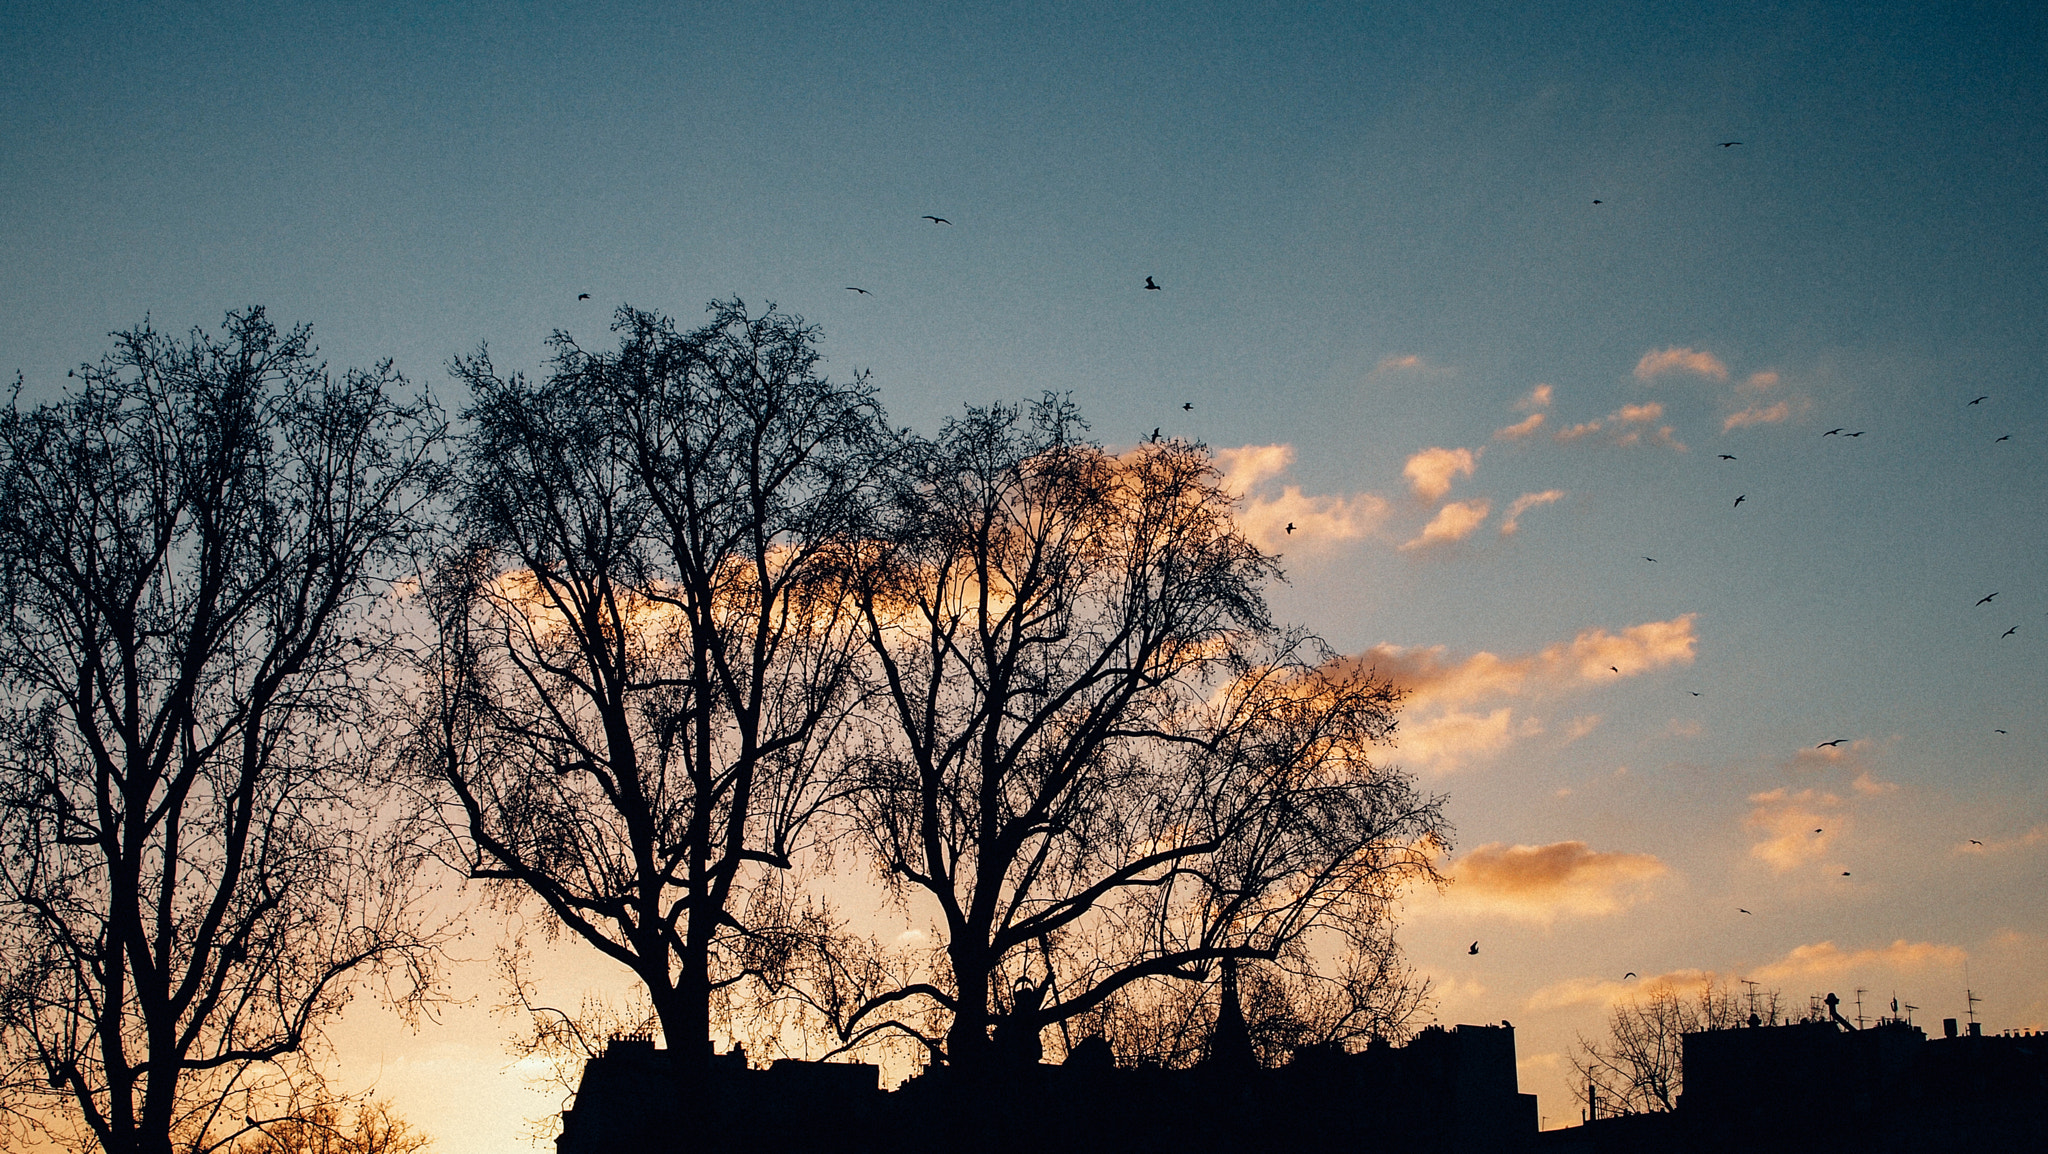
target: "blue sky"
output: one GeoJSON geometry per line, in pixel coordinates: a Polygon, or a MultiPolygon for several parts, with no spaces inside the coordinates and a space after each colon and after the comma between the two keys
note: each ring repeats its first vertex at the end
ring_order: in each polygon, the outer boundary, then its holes
{"type": "MultiPolygon", "coordinates": [[[[1965,963],[1993,1028],[2048,1024],[2048,549],[2048,116],[2048,17],[2019,5],[653,5],[170,5],[0,8],[0,362],[38,399],[145,313],[177,330],[258,301],[282,321],[309,321],[337,365],[387,357],[458,405],[445,363],[487,341],[501,365],[536,367],[555,327],[595,343],[620,302],[691,316],[714,295],[774,302],[823,326],[832,371],[871,370],[894,419],[928,429],[963,403],[1070,390],[1112,446],[1163,432],[1207,441],[1248,490],[1247,522],[1286,556],[1280,613],[1418,680],[1397,758],[1450,797],[1465,884],[1414,904],[1405,937],[1452,1021],[1510,1019],[1550,1124],[1571,1116],[1559,1062],[1575,1031],[1594,1033],[1619,974],[1763,976],[1791,994],[1895,986],[1929,1018],[1960,1014],[1965,963]]],[[[489,1135],[438,1111],[453,1087],[503,1083],[502,1023],[480,1012],[380,1042],[386,1088],[454,1154],[489,1135]]]]}

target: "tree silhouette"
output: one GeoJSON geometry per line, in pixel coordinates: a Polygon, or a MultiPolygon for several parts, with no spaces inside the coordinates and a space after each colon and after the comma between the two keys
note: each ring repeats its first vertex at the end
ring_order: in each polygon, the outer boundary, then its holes
{"type": "Polygon", "coordinates": [[[0,844],[6,856],[0,930],[6,1104],[68,1144],[139,1154],[213,1150],[315,1078],[298,1056],[357,989],[379,975],[401,1003],[416,1003],[430,991],[430,938],[411,911],[408,859],[375,816],[372,769],[382,725],[376,675],[391,648],[380,615],[443,475],[434,455],[444,432],[430,401],[393,398],[402,381],[388,363],[333,379],[315,357],[306,328],[280,333],[258,308],[228,315],[220,338],[196,330],[184,342],[143,327],[116,335],[117,344],[62,401],[0,415],[0,844]]]}
{"type": "Polygon", "coordinates": [[[862,576],[861,612],[882,688],[862,766],[856,825],[889,883],[936,906],[944,951],[923,979],[861,989],[888,969],[827,967],[808,995],[848,1046],[889,1034],[913,1036],[935,1059],[971,1070],[1032,1047],[992,1044],[992,1034],[1029,1035],[1097,1009],[1140,981],[1206,979],[1224,957],[1272,959],[1319,931],[1365,937],[1387,920],[1389,899],[1403,881],[1432,876],[1427,849],[1445,830],[1439,800],[1419,795],[1405,776],[1369,760],[1368,749],[1391,734],[1398,692],[1385,682],[1330,661],[1311,639],[1272,625],[1260,590],[1278,571],[1234,526],[1233,505],[1205,449],[1177,442],[1150,443],[1119,457],[1088,441],[1071,403],[1051,395],[1030,406],[977,409],[901,453],[885,540],[862,576]]]}
{"type": "Polygon", "coordinates": [[[739,301],[714,303],[709,324],[685,334],[656,314],[621,309],[617,350],[592,353],[558,333],[547,378],[500,377],[484,352],[455,366],[475,397],[464,447],[456,549],[439,568],[431,593],[439,628],[417,761],[434,775],[446,853],[473,875],[540,898],[560,926],[629,968],[641,981],[672,1051],[707,1054],[715,995],[742,977],[739,948],[754,921],[777,921],[776,886],[753,884],[793,865],[816,814],[832,798],[831,743],[856,699],[850,691],[860,641],[844,591],[881,453],[883,426],[867,382],[835,383],[817,374],[816,330],[772,308],[756,317],[739,301]]]}
{"type": "MultiPolygon", "coordinates": [[[[1641,997],[1616,1005],[1611,1011],[1607,1038],[1597,1043],[1581,1037],[1572,1058],[1581,1103],[1586,1103],[1586,1085],[1598,1087],[1598,1110],[1605,1114],[1668,1112],[1674,1108],[1682,1086],[1682,1042],[1684,1033],[1731,1028],[1746,1020],[1742,1005],[1730,991],[1710,979],[1702,983],[1696,995],[1687,997],[1674,987],[1662,986],[1641,997]]],[[[1778,994],[1774,991],[1767,995],[1771,1021],[1778,1020],[1778,994]]]]}

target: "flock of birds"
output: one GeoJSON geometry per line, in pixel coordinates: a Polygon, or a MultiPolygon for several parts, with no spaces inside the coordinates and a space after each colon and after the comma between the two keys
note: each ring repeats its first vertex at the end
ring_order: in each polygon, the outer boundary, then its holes
{"type": "MultiPolygon", "coordinates": [[[[1822,432],[1821,437],[1861,438],[1868,430],[1849,430],[1845,425],[1822,432]]],[[[927,213],[920,218],[936,226],[953,226],[949,219],[927,213]]],[[[1158,284],[1153,276],[1147,275],[1141,288],[1145,291],[1164,291],[1164,286],[1158,284]]],[[[1850,739],[1842,738],[1818,743],[1817,749],[1838,748],[1850,739]]],[[[861,296],[874,295],[870,289],[849,285],[844,288],[861,296]]],[[[1968,402],[1966,407],[1978,405],[1991,399],[1990,395],[1981,395],[1968,402]]],[[[1994,591],[1975,602],[1979,606],[1990,603],[1999,593],[1994,591]]],[[[1740,508],[1747,500],[1747,494],[1739,494],[1730,508],[1740,508]]],[[[1724,149],[1742,146],[1742,141],[1724,141],[1717,144],[1724,149]]],[[[1161,439],[1163,427],[1155,427],[1149,439],[1155,443],[1161,439]]],[[[1468,955],[1479,955],[1479,942],[1475,939],[1468,948],[1468,955]]],[[[1722,453],[1717,455],[1720,461],[1732,462],[1739,460],[1735,455],[1722,453]]],[[[2001,639],[2012,637],[2019,631],[2015,624],[2001,635],[2001,639]]],[[[1290,520],[1285,526],[1285,532],[1291,536],[1297,529],[1297,525],[1290,520]]],[[[1184,402],[1181,407],[1184,412],[1193,412],[1193,402],[1184,402]]],[[[577,295],[578,302],[592,299],[587,291],[577,295]]],[[[1755,916],[1749,909],[1738,907],[1737,914],[1755,916]]],[[[1996,438],[1994,443],[2010,440],[2010,433],[1996,438]]],[[[1657,558],[1645,555],[1641,558],[1646,562],[1657,563],[1657,558]]],[[[1981,847],[1985,844],[1977,839],[1970,839],[1970,844],[1981,847]]],[[[1630,971],[1623,980],[1632,980],[1638,976],[1630,971]]],[[[1703,695],[1697,691],[1687,691],[1695,698],[1703,695]]],[[[1602,205],[1604,200],[1595,198],[1591,204],[1602,205]]],[[[1824,833],[1824,828],[1817,828],[1812,832],[1817,835],[1824,833]]],[[[1840,876],[1851,877],[1851,871],[1844,870],[1840,876]]],[[[1996,733],[2005,734],[2006,730],[1997,728],[1996,733]]],[[[1609,666],[1618,675],[1618,666],[1609,666]]]]}

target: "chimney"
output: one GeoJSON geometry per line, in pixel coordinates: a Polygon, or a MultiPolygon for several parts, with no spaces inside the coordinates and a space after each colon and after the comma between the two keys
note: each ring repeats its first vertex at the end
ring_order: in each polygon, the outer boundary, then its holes
{"type": "Polygon", "coordinates": [[[1953,1039],[1958,1036],[1958,1020],[1954,1018],[1945,1018],[1943,1021],[1943,1026],[1944,1038],[1953,1039]]]}
{"type": "Polygon", "coordinates": [[[1969,1025],[1969,1036],[1974,1037],[1981,1037],[1981,1023],[1972,1021],[1969,1025]]]}

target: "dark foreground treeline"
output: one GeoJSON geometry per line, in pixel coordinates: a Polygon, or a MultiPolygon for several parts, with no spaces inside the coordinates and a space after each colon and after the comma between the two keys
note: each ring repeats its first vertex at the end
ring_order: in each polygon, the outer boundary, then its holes
{"type": "MultiPolygon", "coordinates": [[[[685,1081],[707,1078],[714,1035],[870,1052],[893,1046],[964,1077],[1095,1037],[1120,1061],[1176,1066],[1202,1057],[1224,962],[1241,971],[1250,1039],[1263,1059],[1404,1032],[1423,995],[1393,948],[1390,901],[1443,847],[1442,803],[1369,755],[1391,735],[1399,690],[1270,617],[1263,597],[1278,564],[1246,537],[1208,450],[1175,440],[1106,452],[1063,397],[969,408],[931,436],[889,427],[870,381],[822,376],[815,329],[732,300],[695,328],[623,308],[601,350],[558,333],[541,375],[504,374],[482,350],[451,366],[469,401],[452,419],[387,364],[335,374],[317,359],[307,329],[278,330],[258,308],[230,315],[218,333],[122,332],[56,402],[0,413],[0,1110],[7,1126],[124,1154],[206,1154],[239,1143],[274,1149],[333,1099],[317,1075],[321,1028],[362,992],[416,1012],[435,998],[438,953],[461,928],[428,918],[426,892],[446,879],[472,880],[499,911],[523,906],[630,969],[685,1081]],[[918,948],[853,935],[818,890],[829,872],[877,877],[933,930],[918,948]]],[[[586,1042],[601,1014],[551,1021],[536,1045],[586,1042]]]]}

